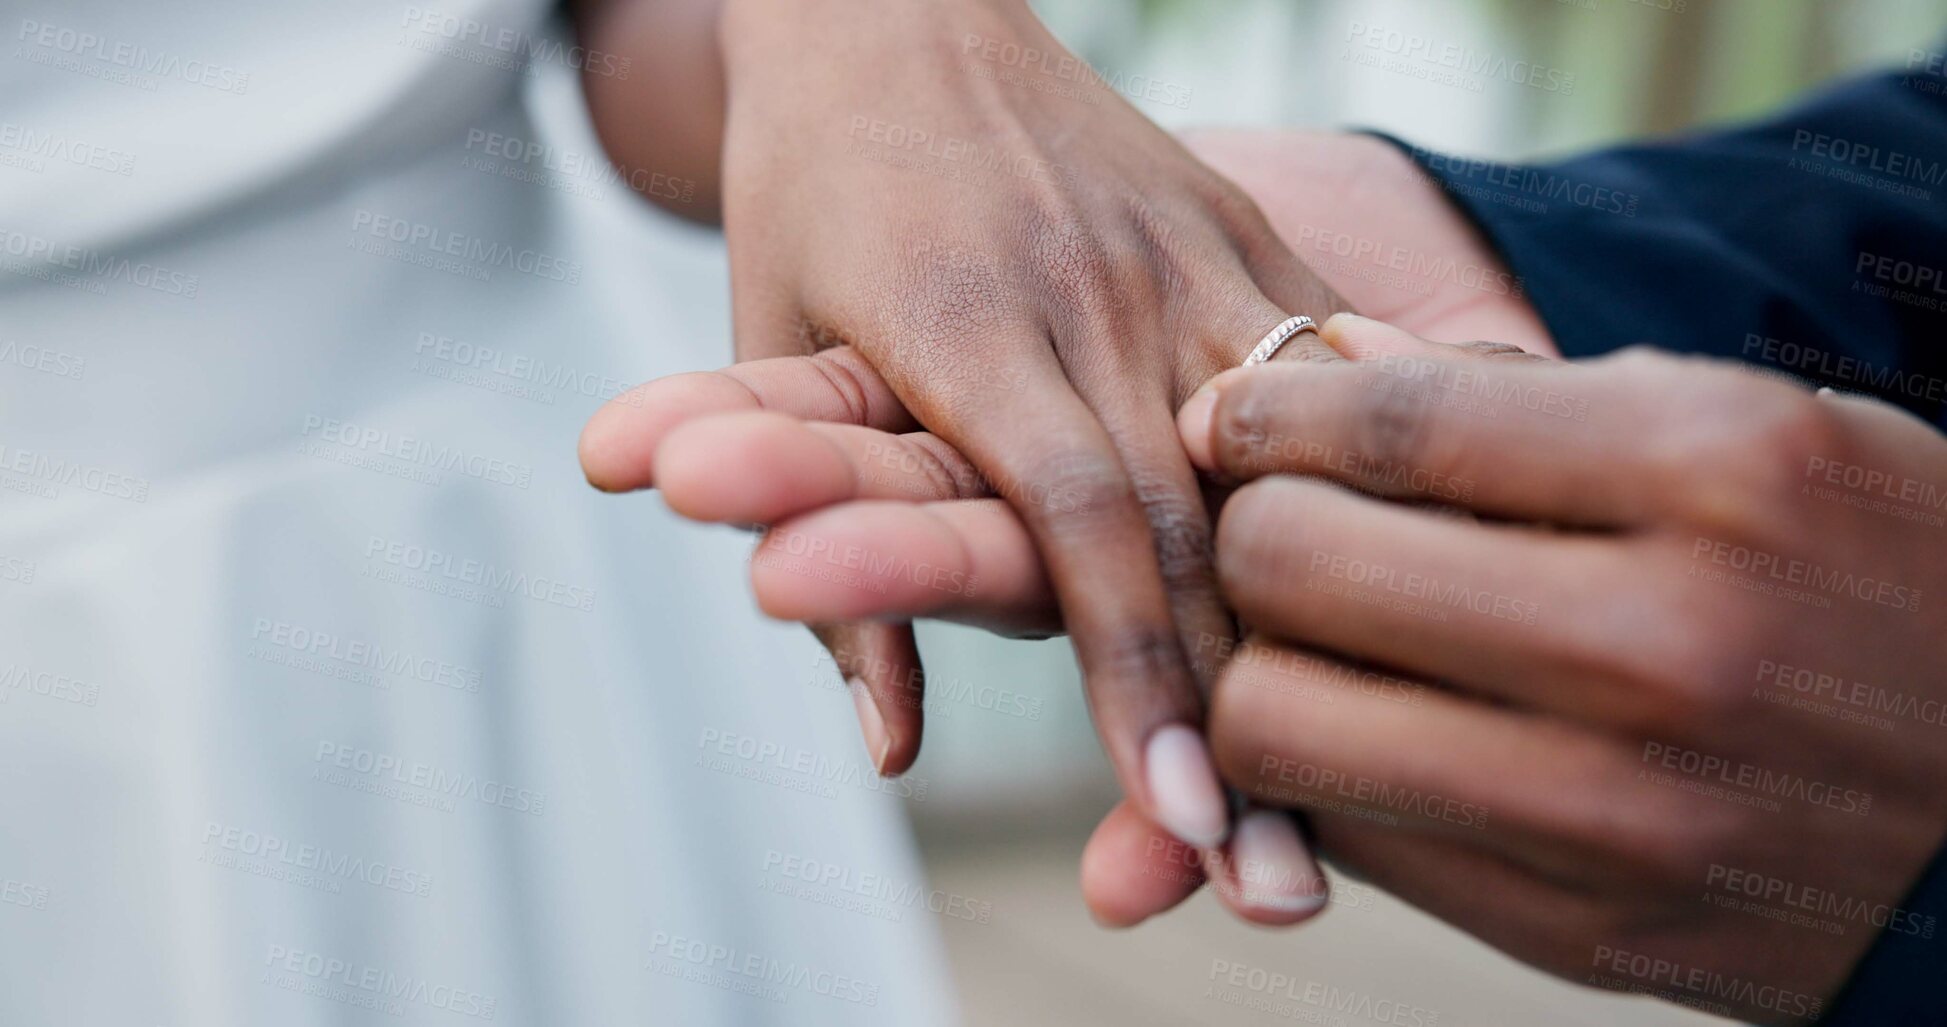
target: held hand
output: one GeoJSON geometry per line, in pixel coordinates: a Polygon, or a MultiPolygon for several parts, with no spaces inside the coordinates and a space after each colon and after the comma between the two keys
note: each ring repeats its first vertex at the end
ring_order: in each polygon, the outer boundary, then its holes
{"type": "MultiPolygon", "coordinates": [[[[720,374],[679,376],[643,387],[643,402],[614,408],[636,422],[624,439],[655,441],[655,452],[610,463],[654,468],[654,479],[674,510],[702,521],[773,524],[752,565],[758,603],[774,616],[821,622],[841,619],[933,616],[1018,634],[1050,634],[1062,629],[1051,586],[1024,525],[956,452],[925,432],[897,434],[856,425],[799,420],[781,411],[791,406],[836,417],[821,385],[828,379],[802,365],[851,358],[841,349],[810,358],[785,358],[741,364],[720,374]],[[813,552],[866,554],[854,575],[819,574],[813,552]],[[926,566],[939,578],[980,582],[973,590],[935,588],[895,569],[926,566]],[[679,419],[719,392],[748,412],[679,419]]],[[[1103,822],[1085,860],[1083,885],[1090,907],[1103,923],[1130,925],[1177,903],[1210,875],[1222,900],[1247,919],[1272,924],[1293,923],[1315,912],[1325,886],[1288,820],[1268,811],[1249,812],[1233,844],[1222,850],[1187,849],[1126,804],[1103,822]]],[[[1229,654],[1228,636],[1199,638],[1194,656],[1213,669],[1229,654]]],[[[1324,336],[1336,346],[1349,342],[1330,324],[1324,336]]],[[[864,374],[867,397],[881,395],[877,381],[864,374]]]]}
{"type": "MultiPolygon", "coordinates": [[[[923,684],[909,626],[890,619],[923,616],[956,619],[1013,634],[1046,635],[1063,630],[1053,593],[1025,526],[972,464],[936,436],[917,431],[875,371],[846,346],[805,357],[752,361],[714,374],[685,375],[650,383],[600,411],[583,435],[582,458],[592,483],[617,491],[661,485],[676,511],[707,522],[774,525],[831,506],[831,515],[802,521],[778,538],[864,548],[905,565],[954,566],[980,583],[971,595],[879,580],[858,588],[754,564],[760,602],[771,613],[811,620],[859,695],[869,689],[876,702],[860,709],[869,748],[884,773],[899,773],[918,755],[923,684]],[[889,500],[897,503],[842,505],[854,500],[889,500]]],[[[1474,283],[1511,281],[1494,256],[1424,177],[1390,146],[1367,137],[1287,132],[1200,133],[1187,141],[1196,155],[1253,193],[1282,239],[1320,261],[1321,274],[1352,302],[1436,338],[1513,338],[1533,352],[1554,349],[1519,289],[1485,289],[1474,283]],[[1414,281],[1376,272],[1404,261],[1433,269],[1465,269],[1414,281]]],[[[1319,888],[1300,843],[1280,859],[1248,854],[1227,864],[1177,843],[1126,804],[1102,824],[1084,862],[1083,892],[1100,921],[1127,926],[1168,908],[1195,890],[1210,868],[1225,902],[1259,922],[1289,922],[1290,896],[1319,888]]],[[[1246,829],[1258,844],[1279,834],[1271,823],[1246,829]]]]}
{"type": "Polygon", "coordinates": [[[1183,412],[1186,445],[1205,469],[1248,483],[1223,509],[1217,551],[1225,594],[1257,634],[1227,667],[1212,703],[1211,736],[1228,781],[1260,801],[1308,809],[1322,849],[1396,893],[1515,955],[1566,977],[1773,1022],[1803,1022],[1817,1013],[1880,931],[1933,932],[1897,906],[1947,832],[1937,784],[1947,772],[1947,682],[1938,671],[1947,624],[1947,441],[1924,423],[1879,402],[1811,395],[1722,365],[1637,352],[1577,366],[1436,345],[1372,322],[1344,318],[1335,328],[1372,359],[1356,364],[1255,369],[1221,377],[1183,412]],[[1522,524],[1459,517],[1405,504],[1428,502],[1522,524]]]}
{"type": "MultiPolygon", "coordinates": [[[[796,0],[726,0],[721,31],[730,91],[724,148],[724,212],[739,357],[794,355],[842,343],[869,364],[919,423],[958,452],[1026,527],[1042,553],[1083,673],[1093,715],[1125,794],[1183,839],[1213,846],[1228,832],[1226,809],[1201,732],[1205,681],[1185,656],[1185,639],[1232,630],[1211,577],[1209,521],[1170,420],[1181,401],[1294,311],[1323,316],[1344,307],[1281,243],[1251,200],[1104,86],[1081,79],[1070,96],[1022,86],[1006,62],[1023,49],[1048,56],[1021,74],[1073,60],[1019,0],[796,0]]],[[[1326,352],[1306,337],[1291,352],[1326,352]]]]}
{"type": "MultiPolygon", "coordinates": [[[[1552,352],[1552,345],[1514,280],[1423,175],[1392,147],[1372,138],[1331,134],[1227,131],[1198,133],[1185,140],[1194,155],[1244,188],[1263,209],[1280,239],[1317,262],[1322,277],[1352,304],[1433,337],[1511,339],[1533,351],[1552,352]],[[1424,280],[1387,270],[1407,265],[1429,269],[1424,280]]],[[[601,411],[583,434],[582,458],[592,483],[618,492],[653,485],[652,456],[667,433],[678,425],[719,412],[764,409],[812,420],[904,430],[914,426],[890,387],[848,347],[837,347],[795,364],[729,369],[721,375],[684,376],[644,386],[601,411]]],[[[923,679],[909,629],[890,623],[824,622],[816,627],[858,695],[870,692],[875,702],[860,711],[882,773],[901,773],[918,754],[923,679]]],[[[922,470],[989,495],[997,491],[991,480],[934,434],[912,436],[920,451],[896,443],[857,454],[871,461],[869,483],[922,470]]],[[[776,523],[761,504],[724,518],[699,507],[694,515],[740,523],[776,523]]],[[[761,481],[796,482],[794,460],[766,462],[761,481]]],[[[705,432],[692,435],[704,473],[715,460],[705,432]]],[[[1057,630],[1052,617],[1037,624],[1000,624],[1030,634],[1057,630]]],[[[731,470],[719,476],[725,482],[755,482],[756,469],[731,470]]],[[[827,502],[816,492],[802,497],[791,513],[807,512],[827,502]]],[[[898,495],[867,494],[864,498],[947,498],[911,489],[898,495]]]]}

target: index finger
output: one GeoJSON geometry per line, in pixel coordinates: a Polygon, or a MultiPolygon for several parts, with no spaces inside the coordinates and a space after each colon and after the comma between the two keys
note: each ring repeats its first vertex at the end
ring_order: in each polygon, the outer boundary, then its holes
{"type": "Polygon", "coordinates": [[[1682,466],[1681,453],[1666,424],[1676,396],[1669,389],[1646,389],[1640,377],[1558,363],[1435,359],[1389,354],[1376,361],[1338,364],[1276,364],[1230,372],[1210,382],[1211,396],[1187,403],[1178,421],[1184,444],[1200,468],[1242,481],[1274,474],[1312,474],[1387,498],[1432,501],[1501,516],[1602,528],[1645,523],[1668,510],[1682,466]]]}

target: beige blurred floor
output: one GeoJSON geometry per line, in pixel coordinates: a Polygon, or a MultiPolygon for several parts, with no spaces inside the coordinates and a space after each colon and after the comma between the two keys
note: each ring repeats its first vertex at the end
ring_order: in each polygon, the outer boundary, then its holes
{"type": "Polygon", "coordinates": [[[1726,1022],[1648,1000],[1615,996],[1569,985],[1526,969],[1375,890],[1355,885],[1349,905],[1337,904],[1304,929],[1276,932],[1246,927],[1229,918],[1207,894],[1131,932],[1108,932],[1094,926],[1080,902],[1075,870],[1084,835],[1020,832],[1009,840],[951,834],[921,824],[921,836],[934,889],[993,906],[986,925],[941,916],[966,1022],[971,1025],[1145,1025],[1310,1023],[1335,1027],[1485,1027],[1722,1024],[1726,1022]],[[1293,982],[1287,986],[1234,987],[1213,979],[1213,971],[1230,965],[1260,972],[1258,981],[1278,972],[1293,982]],[[1262,1001],[1276,1008],[1244,1008],[1243,1001],[1262,1001]]]}

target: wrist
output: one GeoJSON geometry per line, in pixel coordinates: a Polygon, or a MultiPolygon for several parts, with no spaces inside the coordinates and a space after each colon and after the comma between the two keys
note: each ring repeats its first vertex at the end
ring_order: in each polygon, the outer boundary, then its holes
{"type": "Polygon", "coordinates": [[[717,42],[733,80],[741,66],[756,72],[842,58],[849,60],[862,49],[882,53],[900,49],[911,55],[933,54],[960,45],[962,40],[985,32],[1028,39],[1048,38],[1046,30],[1023,0],[722,0],[717,42]]]}

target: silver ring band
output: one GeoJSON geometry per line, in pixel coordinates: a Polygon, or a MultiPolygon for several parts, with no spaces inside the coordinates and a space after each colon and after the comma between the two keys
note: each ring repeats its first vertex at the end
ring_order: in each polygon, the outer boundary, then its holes
{"type": "Polygon", "coordinates": [[[1317,332],[1317,327],[1311,318],[1303,315],[1295,315],[1281,323],[1259,341],[1240,366],[1249,367],[1267,362],[1292,338],[1303,331],[1317,332]]]}

